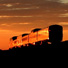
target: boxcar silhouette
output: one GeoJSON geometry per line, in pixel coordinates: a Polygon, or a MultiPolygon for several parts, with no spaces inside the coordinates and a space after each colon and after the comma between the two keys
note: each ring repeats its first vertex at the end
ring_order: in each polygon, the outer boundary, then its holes
{"type": "Polygon", "coordinates": [[[51,25],[53,26],[49,26],[49,38],[50,42],[54,43],[58,43],[62,41],[63,35],[63,30],[62,26],[58,25],[51,25]]]}

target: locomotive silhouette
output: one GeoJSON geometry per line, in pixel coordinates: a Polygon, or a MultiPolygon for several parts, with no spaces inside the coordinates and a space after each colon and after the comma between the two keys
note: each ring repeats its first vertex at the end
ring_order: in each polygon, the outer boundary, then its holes
{"type": "Polygon", "coordinates": [[[61,42],[63,38],[63,27],[59,25],[53,25],[49,26],[49,27],[44,29],[38,28],[35,29],[30,32],[32,33],[28,34],[28,33],[20,35],[21,36],[15,36],[10,39],[10,48],[14,47],[18,47],[16,46],[20,47],[21,45],[25,46],[29,46],[27,45],[30,44],[36,45],[36,43],[42,44],[41,43],[45,40],[46,41],[47,39],[49,43],[50,41],[53,45],[53,42],[55,44],[61,42]]]}

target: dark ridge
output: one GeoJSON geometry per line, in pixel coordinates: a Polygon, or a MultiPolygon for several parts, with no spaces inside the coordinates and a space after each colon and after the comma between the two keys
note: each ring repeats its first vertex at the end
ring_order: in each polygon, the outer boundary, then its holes
{"type": "Polygon", "coordinates": [[[56,49],[61,49],[61,47],[64,51],[64,47],[66,49],[68,49],[68,41],[61,42],[54,44],[48,44],[48,41],[43,41],[43,42],[40,46],[38,43],[35,45],[29,44],[29,45],[24,47],[23,45],[20,47],[14,47],[8,50],[0,50],[0,56],[24,56],[24,53],[26,55],[31,54],[31,55],[36,53],[41,54],[42,53],[46,54],[46,50],[50,52],[52,50],[58,48],[56,49]]]}

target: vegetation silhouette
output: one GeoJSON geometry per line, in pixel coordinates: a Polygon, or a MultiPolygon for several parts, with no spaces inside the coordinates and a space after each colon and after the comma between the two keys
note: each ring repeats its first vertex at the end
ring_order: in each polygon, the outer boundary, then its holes
{"type": "MultiPolygon", "coordinates": [[[[38,50],[38,49],[43,49],[44,50],[52,48],[55,49],[55,48],[68,48],[68,40],[62,42],[62,39],[63,39],[63,27],[59,25],[52,25],[52,26],[49,26],[49,40],[46,39],[46,40],[43,40],[43,41],[38,41],[38,42],[35,42],[35,45],[32,44],[28,44],[28,46],[24,46],[22,45],[20,47],[14,47],[9,49],[9,50],[0,50],[0,54],[1,56],[21,56],[24,55],[24,52],[26,55],[27,53],[31,53],[34,50],[35,51],[37,49],[38,50]],[[30,52],[29,52],[30,49],[30,52]],[[26,52],[26,53],[25,52],[26,52]]],[[[17,36],[13,37],[14,40],[17,38],[17,36]]],[[[38,30],[34,30],[34,32],[38,30]]]]}
{"type": "Polygon", "coordinates": [[[27,54],[28,52],[28,54],[32,52],[33,50],[36,51],[39,49],[45,50],[48,49],[63,48],[68,48],[68,41],[61,42],[54,44],[48,44],[47,41],[45,41],[40,45],[36,44],[36,45],[29,44],[29,46],[25,46],[24,48],[23,44],[21,47],[13,47],[12,49],[6,50],[0,50],[0,56],[21,56],[25,54],[23,53],[27,54]]]}

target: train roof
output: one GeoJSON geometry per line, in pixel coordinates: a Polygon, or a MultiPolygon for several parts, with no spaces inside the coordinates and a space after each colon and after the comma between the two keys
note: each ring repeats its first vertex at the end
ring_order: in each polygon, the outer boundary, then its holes
{"type": "Polygon", "coordinates": [[[60,25],[51,25],[50,27],[49,25],[49,30],[55,30],[53,31],[58,30],[62,30],[64,28],[60,25]]]}
{"type": "Polygon", "coordinates": [[[23,38],[25,36],[30,34],[27,33],[23,34],[22,35],[23,38]]]}
{"type": "Polygon", "coordinates": [[[55,25],[48,26],[51,27],[63,27],[60,25],[55,24],[55,25]]]}
{"type": "Polygon", "coordinates": [[[12,37],[13,40],[16,40],[17,38],[17,36],[12,37]]]}
{"type": "Polygon", "coordinates": [[[41,28],[37,28],[35,29],[34,29],[30,32],[35,32],[41,30],[41,28]]]}

